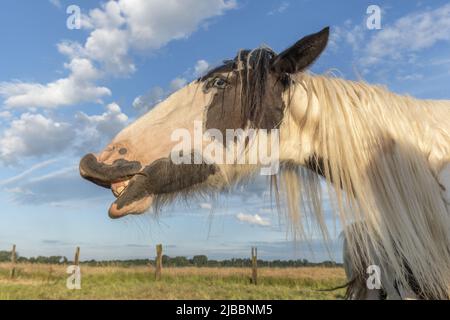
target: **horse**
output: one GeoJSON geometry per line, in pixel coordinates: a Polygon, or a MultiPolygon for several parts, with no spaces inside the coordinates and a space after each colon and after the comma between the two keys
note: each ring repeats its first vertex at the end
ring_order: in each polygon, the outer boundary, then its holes
{"type": "Polygon", "coordinates": [[[265,46],[249,50],[239,50],[235,58],[228,60],[177,91],[120,132],[101,153],[84,155],[79,166],[82,177],[102,187],[111,189],[116,198],[109,208],[109,216],[115,219],[130,215],[142,214],[153,208],[156,212],[165,204],[180,198],[214,195],[229,190],[260,173],[266,162],[252,156],[268,151],[279,165],[269,172],[267,182],[270,186],[280,212],[289,218],[289,227],[295,237],[309,238],[311,228],[319,229],[326,242],[330,237],[322,202],[326,189],[330,194],[333,215],[344,227],[356,222],[362,222],[364,231],[352,233],[344,228],[348,242],[348,253],[358,270],[363,270],[362,261],[376,260],[400,286],[408,288],[408,279],[414,278],[420,295],[426,299],[448,299],[450,278],[450,100],[422,100],[394,93],[382,86],[342,79],[328,74],[316,75],[307,71],[325,50],[331,29],[327,28],[304,37],[279,54],[265,46]],[[179,137],[204,137],[194,143],[179,137]],[[275,142],[268,146],[255,143],[258,139],[275,142]],[[368,256],[358,259],[362,252],[368,256]],[[326,188],[321,187],[324,178],[326,188]]]}

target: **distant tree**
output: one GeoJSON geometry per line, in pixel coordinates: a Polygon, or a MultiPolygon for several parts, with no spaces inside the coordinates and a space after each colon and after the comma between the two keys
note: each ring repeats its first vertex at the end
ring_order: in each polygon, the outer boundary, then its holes
{"type": "MultiPolygon", "coordinates": [[[[188,266],[207,267],[242,267],[247,268],[251,266],[251,259],[247,258],[234,258],[220,261],[216,260],[208,260],[207,255],[197,255],[190,259],[180,256],[172,258],[166,255],[162,256],[163,266],[170,267],[184,267],[188,266]]],[[[267,261],[259,259],[257,264],[261,267],[276,267],[280,268],[293,267],[312,267],[316,266],[329,268],[333,267],[342,266],[342,264],[331,261],[325,261],[318,263],[312,263],[305,259],[291,260],[279,260],[267,261]]],[[[125,267],[154,265],[154,260],[144,259],[134,259],[130,260],[118,260],[100,261],[92,260],[83,262],[83,264],[94,266],[120,266],[125,267]]],[[[68,259],[63,256],[52,256],[48,257],[42,256],[26,258],[27,257],[20,257],[17,253],[17,262],[22,263],[26,262],[31,263],[56,264],[65,264],[69,263],[68,259]]],[[[0,262],[9,262],[11,259],[11,251],[0,251],[0,262]]]]}
{"type": "Polygon", "coordinates": [[[171,264],[171,259],[170,257],[166,255],[162,255],[162,262],[163,266],[170,266],[171,264]]]}
{"type": "Polygon", "coordinates": [[[208,260],[208,264],[207,262],[208,267],[219,267],[221,266],[221,262],[220,262],[216,260],[208,260]]]}
{"type": "Polygon", "coordinates": [[[207,256],[203,255],[196,255],[198,256],[194,256],[192,260],[193,265],[197,266],[198,267],[202,267],[207,266],[208,262],[208,260],[207,256]]]}
{"type": "MultiPolygon", "coordinates": [[[[7,262],[11,261],[11,256],[12,252],[10,251],[0,251],[0,262],[7,262]]],[[[16,253],[17,258],[19,256],[17,252],[16,253]]]]}
{"type": "Polygon", "coordinates": [[[177,267],[185,267],[191,265],[190,260],[185,257],[179,256],[172,259],[172,264],[177,267]]]}

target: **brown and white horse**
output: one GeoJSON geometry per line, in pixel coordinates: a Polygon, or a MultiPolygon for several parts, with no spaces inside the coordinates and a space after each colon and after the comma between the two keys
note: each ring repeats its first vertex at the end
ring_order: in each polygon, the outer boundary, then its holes
{"type": "Polygon", "coordinates": [[[269,152],[279,160],[280,172],[271,179],[278,200],[284,203],[294,231],[301,235],[308,235],[304,217],[313,218],[327,239],[329,235],[323,212],[319,174],[324,177],[332,193],[334,212],[344,226],[361,220],[365,231],[349,235],[348,252],[354,262],[375,260],[390,269],[396,282],[407,288],[410,276],[415,279],[420,297],[445,299],[449,298],[450,265],[450,101],[422,100],[394,94],[382,87],[325,76],[310,75],[307,70],[325,49],[328,41],[329,29],[325,28],[320,32],[307,36],[280,54],[265,47],[239,51],[238,55],[175,93],[121,132],[101,153],[87,155],[80,161],[80,172],[83,177],[105,188],[111,188],[117,198],[109,209],[110,218],[118,218],[133,214],[141,214],[181,195],[193,195],[198,192],[209,194],[228,189],[252,175],[257,174],[265,163],[260,156],[254,161],[243,161],[267,148],[255,142],[255,137],[278,142],[269,146],[269,152]],[[179,139],[184,135],[204,137],[191,144],[179,139]],[[240,133],[225,140],[231,129],[240,133]],[[357,259],[362,252],[367,253],[365,260],[357,259]],[[228,161],[221,161],[226,153],[228,161]]]}

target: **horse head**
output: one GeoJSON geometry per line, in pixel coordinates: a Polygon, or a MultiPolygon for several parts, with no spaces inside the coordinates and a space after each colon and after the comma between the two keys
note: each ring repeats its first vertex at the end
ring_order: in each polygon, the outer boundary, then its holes
{"type": "MultiPolygon", "coordinates": [[[[180,193],[211,188],[220,189],[227,188],[243,169],[243,164],[238,162],[239,155],[234,153],[233,161],[221,162],[219,154],[229,154],[231,145],[237,148],[244,146],[242,150],[250,150],[252,145],[250,138],[240,139],[238,134],[232,139],[225,139],[229,130],[244,132],[254,129],[254,137],[269,136],[268,130],[282,130],[281,125],[286,114],[286,105],[282,95],[290,87],[291,75],[303,72],[316,60],[326,47],[329,35],[329,27],[321,31],[303,38],[291,47],[279,54],[265,47],[249,50],[241,50],[234,59],[226,61],[220,66],[176,92],[118,134],[106,148],[98,154],[88,154],[80,161],[80,173],[82,177],[102,187],[111,188],[117,198],[108,211],[111,218],[118,218],[131,214],[143,214],[159,199],[171,197],[180,193]],[[197,130],[203,131],[214,138],[214,151],[207,153],[208,146],[205,141],[187,143],[184,139],[180,147],[180,137],[185,135],[192,138],[198,134],[197,130]]],[[[252,171],[261,165],[261,161],[257,161],[245,167],[247,171],[252,171]]],[[[280,154],[280,161],[289,161],[280,154]]]]}

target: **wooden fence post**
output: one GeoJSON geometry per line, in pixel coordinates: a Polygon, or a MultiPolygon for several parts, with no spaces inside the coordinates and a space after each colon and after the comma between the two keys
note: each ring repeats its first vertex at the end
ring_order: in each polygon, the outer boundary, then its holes
{"type": "Polygon", "coordinates": [[[256,247],[252,247],[251,253],[252,257],[252,283],[255,285],[257,285],[257,249],[256,247]]]}
{"type": "Polygon", "coordinates": [[[155,264],[156,267],[155,272],[155,278],[157,281],[161,280],[162,261],[162,244],[158,244],[156,247],[156,252],[157,254],[155,264]]]}
{"type": "Polygon", "coordinates": [[[74,265],[78,266],[79,265],[80,251],[80,247],[77,247],[76,249],[74,261],[74,265]]]}
{"type": "Polygon", "coordinates": [[[16,264],[17,260],[16,251],[16,245],[14,244],[12,248],[11,257],[12,268],[10,273],[10,277],[12,280],[15,276],[16,272],[16,264]]]}

